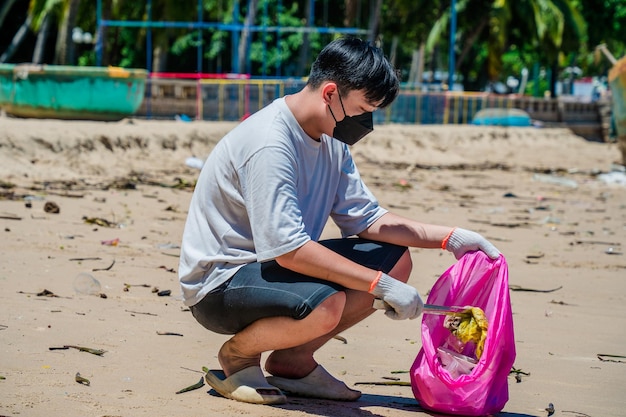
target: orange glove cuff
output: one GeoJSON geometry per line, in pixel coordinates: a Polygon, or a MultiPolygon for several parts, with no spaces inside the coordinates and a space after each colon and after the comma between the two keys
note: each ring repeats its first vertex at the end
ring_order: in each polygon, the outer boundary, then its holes
{"type": "Polygon", "coordinates": [[[444,250],[446,250],[446,247],[449,239],[455,230],[457,228],[453,228],[442,241],[441,244],[441,248],[444,250]]]}
{"type": "Polygon", "coordinates": [[[370,287],[368,292],[371,293],[373,293],[372,292],[378,283],[382,276],[382,271],[378,271],[378,273],[375,279],[371,282],[370,287]]]}

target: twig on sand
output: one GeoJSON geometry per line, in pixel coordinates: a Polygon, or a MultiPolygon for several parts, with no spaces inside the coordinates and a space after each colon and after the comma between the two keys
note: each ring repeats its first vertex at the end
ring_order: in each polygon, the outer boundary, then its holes
{"type": "Polygon", "coordinates": [[[355,382],[355,385],[374,385],[393,386],[411,386],[411,382],[401,381],[372,381],[368,382],[355,382]]]}
{"type": "Polygon", "coordinates": [[[183,334],[179,333],[172,332],[166,331],[158,331],[156,332],[158,335],[162,335],[179,336],[183,337],[183,334]]]}
{"type": "Polygon", "coordinates": [[[124,310],[132,314],[140,314],[144,315],[157,316],[157,314],[146,312],[141,312],[129,310],[124,310]]]}
{"type": "Polygon", "coordinates": [[[569,244],[571,245],[588,244],[606,245],[609,246],[620,246],[620,242],[615,242],[597,241],[587,240],[589,241],[581,240],[577,240],[569,244]]]}
{"type": "Polygon", "coordinates": [[[75,381],[80,384],[88,386],[90,386],[90,381],[87,379],[81,376],[79,372],[77,372],[75,376],[75,381]]]}
{"type": "Polygon", "coordinates": [[[598,359],[601,361],[605,362],[609,362],[626,363],[626,361],[617,359],[626,359],[626,356],[621,355],[603,354],[597,354],[598,359]]]}
{"type": "Polygon", "coordinates": [[[69,261],[87,261],[96,260],[100,260],[103,258],[97,257],[85,257],[81,258],[70,258],[69,261]]]}
{"type": "Polygon", "coordinates": [[[111,269],[114,265],[115,264],[115,260],[113,260],[111,264],[108,267],[104,268],[93,268],[92,271],[107,271],[111,269]]]}
{"type": "Polygon", "coordinates": [[[94,349],[86,347],[73,345],[65,345],[61,347],[49,347],[49,350],[66,350],[71,348],[76,349],[80,351],[90,353],[99,356],[103,356],[103,354],[107,351],[99,349],[94,349]]]}
{"type": "Polygon", "coordinates": [[[567,410],[563,410],[562,413],[569,413],[576,414],[576,417],[592,417],[588,414],[576,411],[567,410]]]}
{"type": "Polygon", "coordinates": [[[39,297],[60,298],[70,298],[68,297],[62,297],[56,294],[49,290],[45,289],[37,293],[28,292],[22,291],[18,291],[19,294],[35,295],[39,297]]]}
{"type": "Polygon", "coordinates": [[[529,288],[525,288],[518,285],[509,285],[509,289],[512,291],[521,291],[530,292],[547,293],[554,292],[559,290],[563,288],[562,286],[555,288],[547,290],[542,290],[529,288]]]}
{"type": "Polygon", "coordinates": [[[198,382],[194,384],[184,388],[176,392],[176,394],[179,394],[198,389],[204,386],[204,379],[202,376],[198,382]]]}
{"type": "Polygon", "coordinates": [[[0,215],[0,219],[11,220],[22,220],[22,217],[9,215],[0,215]]]}

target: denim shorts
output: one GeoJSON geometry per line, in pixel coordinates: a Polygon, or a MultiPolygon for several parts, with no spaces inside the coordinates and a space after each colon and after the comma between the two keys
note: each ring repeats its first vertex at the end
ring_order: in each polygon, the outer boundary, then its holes
{"type": "MultiPolygon", "coordinates": [[[[261,263],[251,263],[244,266],[229,280],[207,295],[198,303],[190,308],[193,315],[199,323],[211,331],[222,334],[235,334],[257,320],[268,317],[285,316],[300,320],[307,316],[328,297],[345,288],[337,284],[297,273],[282,267],[275,260],[261,263]]],[[[396,264],[407,249],[406,247],[356,238],[321,240],[322,245],[361,265],[388,273],[396,264]]]]}

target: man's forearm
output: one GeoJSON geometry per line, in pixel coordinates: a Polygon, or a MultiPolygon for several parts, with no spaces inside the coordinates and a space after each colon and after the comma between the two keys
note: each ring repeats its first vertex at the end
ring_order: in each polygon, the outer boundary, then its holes
{"type": "Polygon", "coordinates": [[[387,213],[379,219],[366,230],[359,234],[360,237],[409,247],[428,248],[441,248],[441,243],[453,228],[452,227],[421,223],[392,213],[387,213]]]}
{"type": "Polygon", "coordinates": [[[376,277],[377,271],[370,269],[352,261],[334,252],[320,244],[314,241],[310,241],[297,249],[286,254],[276,258],[277,263],[283,267],[302,274],[322,279],[339,284],[347,288],[364,291],[368,291],[370,284],[376,277]]]}

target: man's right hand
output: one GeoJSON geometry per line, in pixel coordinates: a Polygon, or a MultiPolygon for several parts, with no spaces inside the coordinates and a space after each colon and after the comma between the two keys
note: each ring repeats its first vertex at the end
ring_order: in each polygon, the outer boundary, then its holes
{"type": "Polygon", "coordinates": [[[383,273],[373,289],[369,292],[377,297],[381,298],[390,308],[384,314],[395,320],[412,319],[419,317],[423,309],[423,302],[415,288],[391,277],[383,273]]]}

